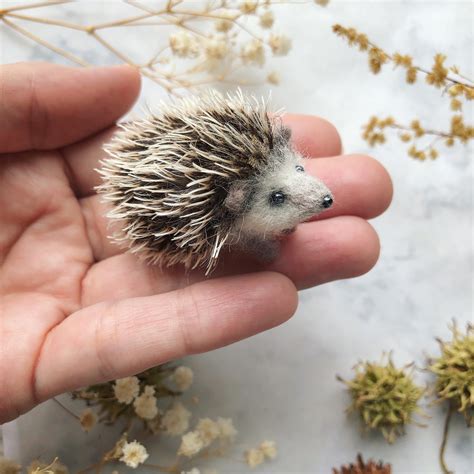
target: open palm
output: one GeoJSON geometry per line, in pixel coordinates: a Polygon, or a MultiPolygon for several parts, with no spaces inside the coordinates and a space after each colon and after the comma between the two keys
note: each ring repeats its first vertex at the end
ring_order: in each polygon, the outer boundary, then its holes
{"type": "Polygon", "coordinates": [[[94,192],[99,179],[95,169],[103,155],[101,145],[112,136],[114,122],[131,106],[139,91],[140,81],[138,72],[130,67],[75,69],[49,64],[25,64],[0,66],[0,423],[10,420],[42,401],[67,390],[136,373],[168,360],[222,346],[280,324],[294,313],[297,302],[296,289],[361,274],[369,270],[377,259],[379,248],[377,236],[365,219],[376,216],[385,210],[391,199],[391,182],[385,171],[376,161],[364,156],[340,156],[340,141],[334,127],[315,117],[288,115],[284,121],[292,128],[296,147],[314,159],[311,166],[334,192],[336,205],[319,220],[301,225],[285,242],[279,260],[264,268],[245,258],[228,255],[210,280],[198,271],[187,274],[179,267],[163,271],[141,263],[108,241],[104,206],[94,192]]]}

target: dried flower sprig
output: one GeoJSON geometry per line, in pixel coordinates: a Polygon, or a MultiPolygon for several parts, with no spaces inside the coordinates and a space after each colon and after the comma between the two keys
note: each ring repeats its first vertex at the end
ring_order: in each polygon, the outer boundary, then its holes
{"type": "Polygon", "coordinates": [[[0,455],[0,474],[20,474],[21,470],[21,465],[14,461],[6,458],[0,455]]]}
{"type": "Polygon", "coordinates": [[[388,361],[384,363],[361,362],[354,367],[355,375],[352,380],[345,380],[338,376],[338,380],[342,381],[347,387],[352,399],[352,404],[346,409],[349,413],[358,412],[361,420],[367,430],[379,430],[389,443],[393,443],[399,435],[403,434],[406,426],[411,423],[422,426],[412,418],[417,414],[424,415],[418,404],[425,390],[414,383],[413,376],[413,364],[397,369],[389,356],[388,361]]]}
{"type": "Polygon", "coordinates": [[[333,474],[392,474],[392,469],[390,464],[386,464],[381,461],[377,462],[370,460],[365,463],[361,454],[358,454],[356,463],[352,463],[349,465],[342,466],[340,469],[333,468],[333,474]]]}
{"type": "MultiPolygon", "coordinates": [[[[29,15],[29,10],[42,11],[47,7],[79,4],[78,0],[62,0],[64,1],[34,2],[0,8],[0,23],[7,31],[32,41],[74,63],[83,66],[90,65],[86,58],[44,38],[32,30],[33,24],[44,24],[59,28],[81,32],[93,39],[98,46],[105,49],[119,60],[138,68],[142,74],[172,94],[191,88],[217,81],[238,84],[248,84],[246,80],[239,80],[236,74],[245,66],[263,66],[268,55],[279,56],[286,55],[292,46],[289,37],[274,30],[273,6],[281,2],[277,0],[259,1],[255,0],[237,1],[219,0],[197,4],[188,0],[171,0],[154,7],[136,0],[122,0],[128,9],[135,10],[134,14],[109,21],[93,23],[76,23],[51,17],[29,15]],[[156,27],[158,32],[171,25],[174,29],[165,42],[144,62],[137,61],[124,51],[123,44],[113,43],[104,35],[105,31],[114,28],[132,28],[137,32],[143,27],[156,27]]],[[[269,72],[268,81],[274,84],[278,83],[276,73],[269,72]]]]}
{"type": "Polygon", "coordinates": [[[463,415],[468,427],[474,427],[474,325],[468,323],[465,334],[459,330],[454,321],[451,328],[453,338],[448,342],[438,339],[441,351],[441,356],[430,360],[428,370],[436,376],[434,389],[438,403],[446,402],[448,406],[443,435],[439,456],[442,469],[445,474],[449,473],[444,457],[452,414],[457,411],[463,415]]]}
{"type": "Polygon", "coordinates": [[[372,146],[385,143],[387,138],[385,133],[386,128],[398,130],[398,137],[402,142],[411,143],[407,154],[414,159],[423,160],[427,158],[436,159],[439,155],[439,150],[434,146],[442,139],[447,147],[451,147],[456,144],[465,144],[474,137],[474,127],[466,123],[461,111],[463,106],[462,99],[469,101],[474,100],[474,81],[462,75],[458,67],[454,66],[449,67],[445,66],[446,56],[438,53],[434,57],[433,64],[429,70],[416,65],[412,56],[396,52],[392,54],[384,50],[372,42],[366,35],[353,28],[346,28],[336,23],[333,27],[333,32],[347,40],[350,46],[357,46],[359,50],[368,52],[370,70],[376,75],[380,72],[384,64],[390,64],[405,69],[405,79],[408,84],[412,84],[416,82],[419,75],[424,75],[427,83],[443,90],[444,96],[449,98],[451,111],[456,112],[451,118],[450,130],[438,130],[421,126],[419,120],[413,120],[409,126],[397,122],[393,117],[381,118],[373,117],[363,127],[363,138],[372,146]],[[424,146],[420,146],[419,142],[422,137],[432,137],[424,146]]]}
{"type": "Polygon", "coordinates": [[[259,446],[255,448],[250,449],[245,452],[245,460],[247,464],[250,468],[254,468],[258,466],[267,460],[272,460],[276,458],[278,452],[275,442],[270,440],[266,440],[261,442],[259,446]]]}

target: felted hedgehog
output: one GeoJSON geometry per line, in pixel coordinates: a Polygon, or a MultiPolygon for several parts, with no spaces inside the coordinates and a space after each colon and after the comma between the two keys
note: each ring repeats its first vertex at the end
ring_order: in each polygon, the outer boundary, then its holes
{"type": "Polygon", "coordinates": [[[125,124],[105,148],[109,157],[101,162],[100,173],[104,181],[97,189],[113,207],[107,217],[120,221],[121,230],[112,237],[118,243],[125,244],[135,253],[152,263],[164,265],[184,264],[187,269],[205,265],[208,274],[213,270],[223,247],[234,245],[256,254],[262,261],[272,261],[278,254],[280,237],[293,231],[297,224],[330,207],[333,201],[330,191],[322,182],[305,173],[303,157],[294,150],[290,143],[290,129],[282,125],[280,115],[268,115],[267,104],[241,94],[223,96],[214,91],[202,96],[189,97],[162,107],[159,115],[153,115],[146,119],[125,124]]]}

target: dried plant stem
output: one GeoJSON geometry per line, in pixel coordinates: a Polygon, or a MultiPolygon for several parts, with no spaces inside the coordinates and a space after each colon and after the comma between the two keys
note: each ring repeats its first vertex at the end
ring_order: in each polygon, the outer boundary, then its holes
{"type": "MultiPolygon", "coordinates": [[[[424,135],[430,135],[435,136],[441,138],[448,138],[453,137],[453,134],[446,132],[438,131],[440,130],[426,129],[428,130],[424,130],[424,135]]],[[[412,128],[410,127],[398,124],[394,124],[389,126],[389,128],[411,132],[412,128]]]]}
{"type": "Polygon", "coordinates": [[[453,474],[453,472],[449,470],[446,464],[445,459],[445,451],[447,443],[450,423],[452,415],[455,410],[452,404],[450,404],[445,420],[443,434],[442,442],[440,448],[439,455],[439,459],[443,474],[453,474]]]}
{"type": "Polygon", "coordinates": [[[51,1],[46,1],[30,4],[23,5],[19,5],[2,9],[0,9],[0,14],[3,14],[7,12],[17,11],[26,9],[30,9],[42,7],[46,6],[57,5],[68,3],[69,3],[73,0],[49,0],[51,1]]]}
{"type": "Polygon", "coordinates": [[[0,19],[6,25],[12,29],[25,36],[29,38],[43,46],[60,55],[79,65],[84,66],[90,66],[90,64],[84,60],[73,54],[59,47],[55,46],[25,29],[10,21],[4,17],[0,19]]]}

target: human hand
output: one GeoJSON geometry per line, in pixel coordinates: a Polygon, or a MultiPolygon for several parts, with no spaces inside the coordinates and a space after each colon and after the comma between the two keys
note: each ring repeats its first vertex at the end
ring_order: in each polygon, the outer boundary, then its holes
{"type": "Polygon", "coordinates": [[[388,207],[392,192],[390,179],[381,165],[371,158],[358,155],[342,156],[339,137],[334,127],[321,119],[307,116],[287,115],[283,121],[292,129],[296,148],[314,158],[308,168],[326,183],[335,196],[335,205],[316,220],[301,225],[284,241],[278,261],[264,267],[240,256],[227,256],[209,280],[199,270],[187,274],[180,268],[162,270],[145,264],[108,241],[104,206],[93,189],[101,181],[94,170],[104,154],[100,146],[112,137],[114,122],[127,111],[138,95],[140,84],[139,72],[130,67],[76,69],[37,63],[0,66],[0,423],[13,419],[42,401],[68,390],[133,374],[169,360],[223,346],[273,327],[285,321],[294,313],[297,303],[297,289],[364,274],[375,264],[379,251],[378,237],[366,219],[377,216],[388,207]]]}

